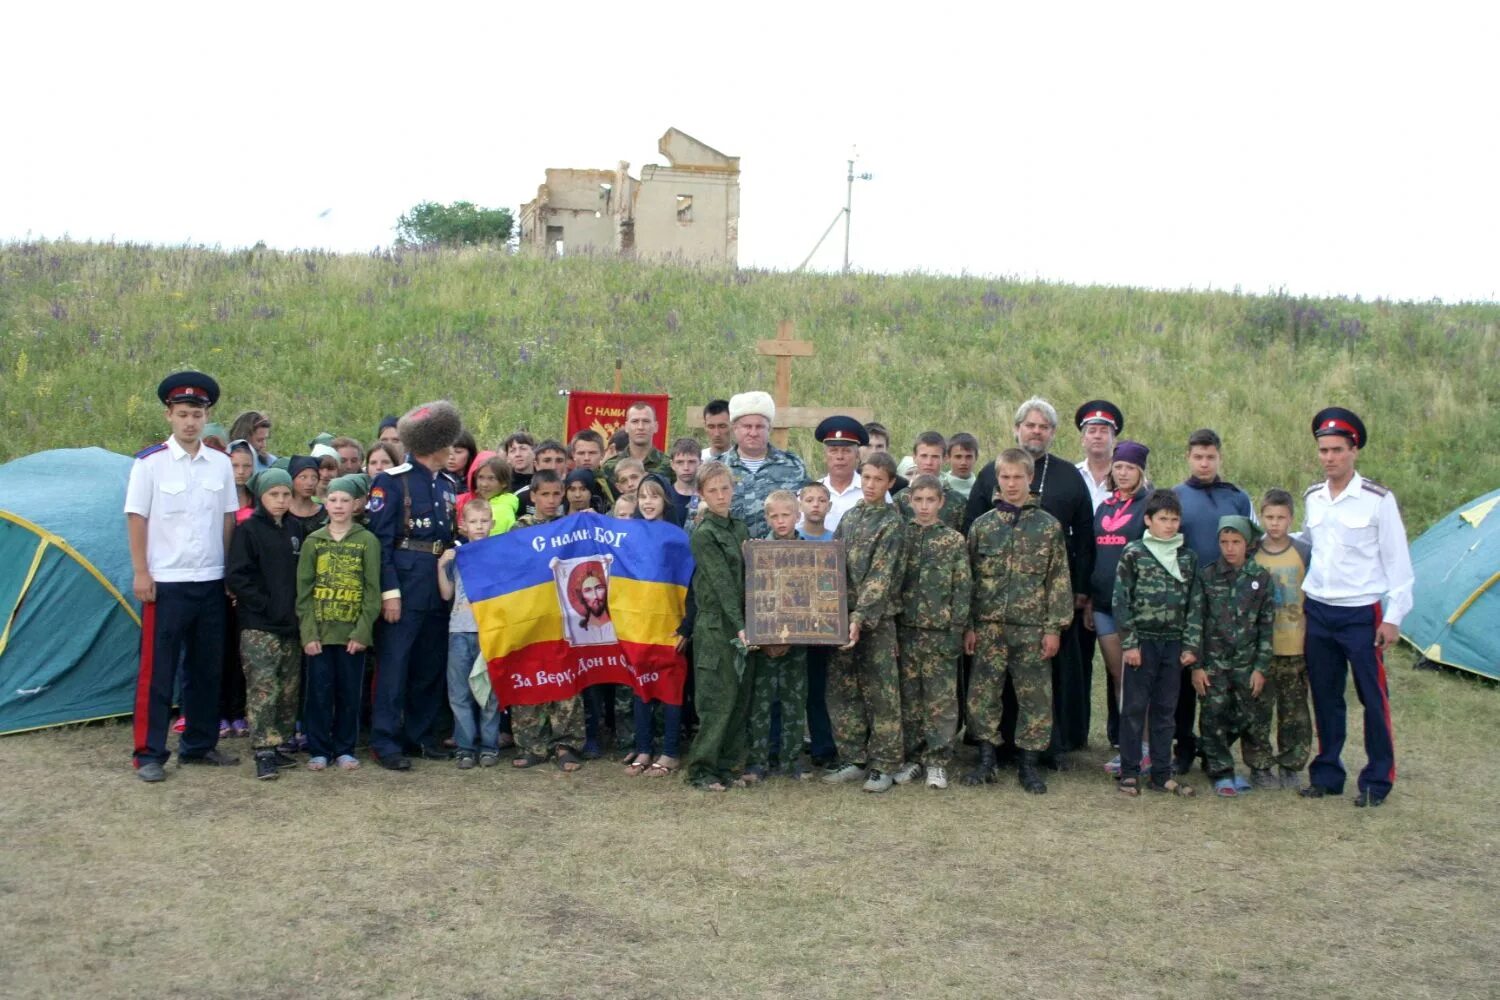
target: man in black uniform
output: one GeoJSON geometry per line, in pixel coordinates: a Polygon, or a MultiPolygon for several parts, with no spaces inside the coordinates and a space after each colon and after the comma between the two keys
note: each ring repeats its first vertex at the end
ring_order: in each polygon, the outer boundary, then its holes
{"type": "MultiPolygon", "coordinates": [[[[1017,443],[1033,457],[1036,466],[1030,490],[1043,510],[1058,520],[1063,527],[1075,607],[1086,605],[1094,555],[1093,506],[1087,484],[1073,463],[1048,453],[1059,422],[1054,407],[1043,398],[1034,397],[1023,402],[1016,412],[1014,426],[1017,443]]],[[[1053,698],[1054,702],[1052,739],[1044,761],[1054,768],[1062,768],[1064,753],[1087,744],[1090,708],[1089,685],[1091,665],[1082,663],[1079,652],[1082,615],[1076,613],[1070,626],[1062,632],[1058,655],[1052,659],[1053,698]]],[[[992,506],[997,485],[994,461],[979,470],[966,507],[965,529],[992,506]]],[[[1006,748],[1013,748],[1017,707],[1013,693],[1007,685],[1001,726],[1006,748]]]]}
{"type": "Polygon", "coordinates": [[[371,748],[382,768],[407,771],[412,765],[408,753],[419,753],[427,759],[448,759],[437,731],[439,713],[446,702],[446,669],[449,604],[438,591],[437,560],[452,544],[458,481],[446,471],[448,455],[462,428],[458,412],[450,402],[440,401],[421,405],[402,417],[397,426],[409,461],[376,475],[366,504],[370,529],[380,542],[382,615],[375,629],[375,648],[380,658],[373,697],[371,748]]]}

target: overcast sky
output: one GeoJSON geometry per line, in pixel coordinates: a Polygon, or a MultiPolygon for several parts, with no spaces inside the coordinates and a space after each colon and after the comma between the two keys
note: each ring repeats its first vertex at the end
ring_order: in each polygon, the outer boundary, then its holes
{"type": "MultiPolygon", "coordinates": [[[[0,178],[0,240],[37,237],[365,250],[392,242],[395,218],[422,199],[516,207],[533,196],[546,168],[657,163],[656,138],[673,125],[742,161],[741,265],[794,269],[842,206],[850,148],[874,180],[855,183],[852,258],[856,269],[1038,277],[1054,281],[1456,300],[1500,298],[1500,6],[1485,3],[973,4],[440,3],[81,4],[52,0],[8,9],[0,46],[7,73],[0,178]]],[[[833,233],[811,265],[829,271],[841,266],[842,231],[833,233]]]]}

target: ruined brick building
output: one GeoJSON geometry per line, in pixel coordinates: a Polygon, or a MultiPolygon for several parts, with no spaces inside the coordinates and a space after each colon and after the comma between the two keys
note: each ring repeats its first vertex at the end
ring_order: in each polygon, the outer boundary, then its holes
{"type": "Polygon", "coordinates": [[[654,260],[670,259],[707,264],[736,264],[739,205],[739,159],[724,154],[677,129],[670,127],[657,144],[668,165],[645,165],[638,179],[630,175],[628,162],[621,161],[615,170],[549,168],[534,200],[520,207],[520,246],[545,254],[612,253],[654,260]]]}

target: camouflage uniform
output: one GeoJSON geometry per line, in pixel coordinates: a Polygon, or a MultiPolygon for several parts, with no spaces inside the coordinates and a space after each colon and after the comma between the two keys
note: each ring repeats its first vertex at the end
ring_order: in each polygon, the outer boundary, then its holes
{"type": "Polygon", "coordinates": [[[580,697],[575,696],[563,701],[529,705],[516,704],[509,707],[513,736],[523,754],[544,759],[557,747],[578,748],[582,730],[581,724],[582,712],[580,697]]]}
{"type": "Polygon", "coordinates": [[[744,523],[736,519],[719,517],[705,509],[698,528],[690,536],[690,546],[695,563],[691,592],[696,608],[693,632],[695,705],[701,723],[683,765],[685,779],[697,783],[717,782],[728,784],[745,754],[750,696],[754,680],[753,662],[738,653],[733,642],[744,628],[745,584],[743,545],[750,538],[744,523]]]}
{"type": "MultiPolygon", "coordinates": [[[[968,499],[951,488],[945,486],[943,490],[944,503],[939,512],[939,522],[961,534],[963,530],[963,522],[968,499]]],[[[904,521],[910,523],[914,518],[914,512],[910,500],[911,488],[907,487],[896,494],[893,500],[904,521]]]]}
{"type": "Polygon", "coordinates": [[[281,635],[254,629],[242,629],[240,636],[240,651],[246,677],[247,711],[252,747],[257,750],[272,749],[293,739],[300,703],[301,648],[296,635],[281,635]]]}
{"type": "Polygon", "coordinates": [[[1209,689],[1202,699],[1201,727],[1207,772],[1212,779],[1228,776],[1234,772],[1232,745],[1238,738],[1245,763],[1254,770],[1267,770],[1274,764],[1269,739],[1273,695],[1264,688],[1259,698],[1251,696],[1251,678],[1255,671],[1267,677],[1272,660],[1272,635],[1275,609],[1271,576],[1252,559],[1236,570],[1221,559],[1202,569],[1199,576],[1204,602],[1202,667],[1208,674],[1209,689]]]}
{"type": "Polygon", "coordinates": [[[531,527],[547,523],[558,519],[563,515],[559,515],[552,517],[544,517],[534,512],[519,517],[513,526],[512,530],[531,527]]]}
{"type": "Polygon", "coordinates": [[[971,572],[963,535],[941,524],[926,526],[908,523],[904,532],[904,562],[898,628],[901,711],[905,757],[929,767],[948,768],[959,715],[956,697],[958,659],[971,601],[971,572]]]}
{"type": "Polygon", "coordinates": [[[764,538],[768,533],[764,510],[764,501],[774,490],[783,489],[796,493],[809,481],[805,467],[801,459],[793,453],[769,447],[763,464],[753,473],[741,460],[737,449],[732,450],[721,459],[735,478],[735,487],[730,516],[743,522],[752,538],[764,538]]]}
{"type": "Polygon", "coordinates": [[[899,599],[903,570],[903,523],[895,509],[882,503],[870,504],[862,500],[841,517],[834,539],[845,544],[850,621],[860,623],[860,640],[852,650],[837,649],[830,662],[827,698],[840,760],[844,764],[862,764],[889,773],[899,768],[903,754],[895,614],[900,610],[899,599]]]}
{"type": "Polygon", "coordinates": [[[1117,571],[1112,607],[1123,651],[1140,650],[1141,666],[1122,670],[1120,747],[1122,779],[1139,777],[1142,737],[1149,717],[1153,782],[1166,782],[1173,774],[1172,743],[1176,727],[1175,714],[1182,680],[1181,653],[1190,652],[1202,656],[1202,596],[1196,556],[1188,545],[1179,543],[1175,555],[1181,581],[1169,573],[1142,540],[1135,540],[1124,548],[1117,571]]]}
{"type": "Polygon", "coordinates": [[[746,765],[764,768],[768,766],[771,753],[770,741],[773,705],[781,704],[781,744],[778,755],[779,767],[790,771],[800,759],[804,734],[808,683],[806,646],[791,646],[782,656],[771,656],[763,649],[750,655],[747,669],[754,675],[749,714],[749,749],[746,765]]]}
{"type": "MultiPolygon", "coordinates": [[[[653,445],[649,449],[647,457],[643,461],[644,469],[646,474],[657,473],[667,476],[670,482],[672,475],[669,457],[653,445]]],[[[630,455],[628,451],[611,457],[602,464],[602,473],[612,484],[615,479],[615,470],[619,462],[630,455]]]]}
{"type": "Polygon", "coordinates": [[[1042,640],[1046,634],[1060,634],[1072,620],[1074,608],[1066,546],[1060,522],[1039,507],[1035,498],[1028,498],[1017,512],[988,511],[970,527],[967,546],[973,580],[969,625],[976,633],[976,646],[968,696],[968,710],[976,739],[998,742],[1004,688],[1009,677],[1018,705],[1016,744],[1023,751],[1044,752],[1050,743],[1052,724],[1051,664],[1042,655],[1042,640]]]}

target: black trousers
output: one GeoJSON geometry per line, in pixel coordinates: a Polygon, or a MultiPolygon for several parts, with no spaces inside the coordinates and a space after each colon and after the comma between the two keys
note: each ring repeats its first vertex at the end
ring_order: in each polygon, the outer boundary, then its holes
{"type": "Polygon", "coordinates": [[[1182,674],[1180,663],[1181,641],[1160,641],[1142,638],[1140,647],[1142,662],[1139,668],[1124,667],[1122,673],[1123,701],[1120,738],[1121,777],[1139,777],[1142,736],[1149,723],[1149,745],[1152,779],[1162,783],[1173,775],[1171,747],[1182,674]]]}
{"type": "Polygon", "coordinates": [[[400,619],[394,625],[381,619],[376,624],[375,638],[380,657],[374,684],[372,716],[371,748],[378,757],[390,757],[423,749],[438,750],[441,737],[437,729],[447,708],[446,679],[448,611],[446,607],[417,611],[403,608],[400,619]]]}
{"type": "Polygon", "coordinates": [[[167,736],[174,691],[181,669],[181,705],[185,723],[178,749],[179,757],[200,757],[216,747],[218,740],[218,707],[227,601],[222,579],[198,582],[156,583],[156,601],[143,606],[141,657],[134,710],[134,766],[150,762],[164,763],[170,758],[167,736]]]}

